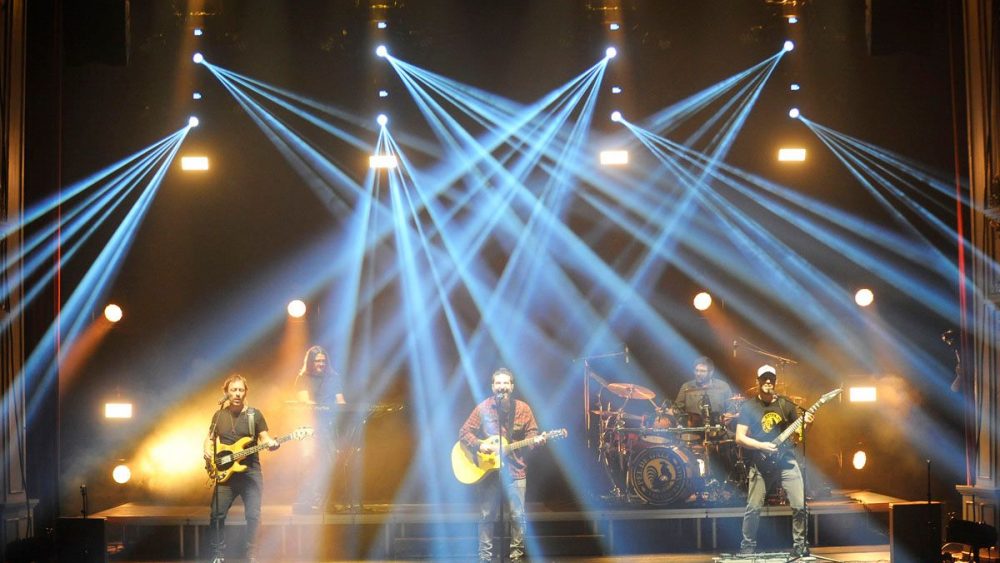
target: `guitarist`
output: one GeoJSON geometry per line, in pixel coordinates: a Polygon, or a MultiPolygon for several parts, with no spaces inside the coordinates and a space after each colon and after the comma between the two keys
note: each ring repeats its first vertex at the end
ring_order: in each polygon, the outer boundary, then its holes
{"type": "MultiPolygon", "coordinates": [[[[248,468],[241,472],[233,472],[225,482],[217,483],[211,507],[211,527],[215,532],[213,539],[214,562],[224,561],[225,543],[225,518],[236,497],[240,496],[244,504],[246,524],[246,558],[251,563],[256,563],[255,543],[260,517],[263,488],[263,480],[258,453],[254,453],[239,462],[248,468]]],[[[203,445],[203,456],[209,464],[214,458],[216,437],[223,444],[230,445],[245,437],[255,437],[256,443],[267,444],[270,451],[279,448],[279,443],[269,435],[267,423],[262,413],[257,409],[247,405],[247,381],[242,375],[232,374],[223,383],[224,396],[220,404],[221,408],[216,411],[203,445]]]]}
{"type": "MultiPolygon", "coordinates": [[[[492,395],[474,408],[459,432],[459,440],[470,452],[497,453],[497,444],[486,440],[492,436],[502,436],[509,442],[528,439],[538,439],[536,445],[544,442],[544,436],[539,435],[536,419],[527,403],[512,398],[514,387],[514,375],[506,368],[500,368],[493,373],[491,379],[492,395]]],[[[525,518],[524,514],[527,468],[521,449],[509,452],[504,451],[501,469],[488,475],[479,482],[477,491],[480,506],[479,537],[479,562],[488,562],[492,559],[494,525],[498,519],[501,495],[501,482],[507,494],[504,512],[511,525],[509,561],[514,562],[523,561],[525,518]]]]}
{"type": "MultiPolygon", "coordinates": [[[[799,465],[791,449],[781,450],[773,441],[786,428],[798,419],[799,407],[790,400],[775,393],[776,373],[773,367],[766,365],[757,370],[759,394],[745,401],[738,415],[735,436],[736,443],[750,451],[753,462],[748,475],[749,484],[747,504],[742,524],[742,537],[740,553],[753,553],[756,548],[756,539],[761,511],[767,490],[771,490],[779,484],[784,488],[792,511],[792,530],[793,542],[792,557],[802,557],[808,554],[806,534],[808,514],[806,508],[803,480],[799,465]]],[[[807,411],[804,415],[805,424],[812,423],[813,415],[807,411]]]]}

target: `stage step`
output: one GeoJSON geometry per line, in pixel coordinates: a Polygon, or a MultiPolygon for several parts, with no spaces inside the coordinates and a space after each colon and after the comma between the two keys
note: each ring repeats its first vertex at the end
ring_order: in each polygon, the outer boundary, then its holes
{"type": "MultiPolygon", "coordinates": [[[[601,552],[602,535],[569,535],[561,536],[547,535],[526,537],[526,544],[530,549],[541,550],[534,556],[585,556],[601,552]]],[[[442,539],[433,537],[397,537],[393,543],[393,557],[401,559],[426,559],[434,557],[434,550],[442,545],[442,539]]],[[[473,559],[477,556],[478,541],[476,536],[449,537],[447,541],[450,556],[473,559]]]]}
{"type": "Polygon", "coordinates": [[[745,554],[730,554],[724,553],[719,556],[713,558],[713,563],[788,563],[792,561],[797,562],[812,562],[818,559],[811,556],[806,556],[795,558],[788,552],[761,552],[763,553],[745,554]]]}

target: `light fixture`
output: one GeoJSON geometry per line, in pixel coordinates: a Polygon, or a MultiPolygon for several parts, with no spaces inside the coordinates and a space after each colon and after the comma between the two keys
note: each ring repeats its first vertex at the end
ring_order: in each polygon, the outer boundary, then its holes
{"type": "Polygon", "coordinates": [[[388,27],[388,23],[386,21],[382,20],[383,21],[378,21],[376,25],[377,29],[385,29],[388,27]]]}
{"type": "Polygon", "coordinates": [[[388,50],[386,46],[384,45],[380,45],[376,48],[375,53],[376,55],[381,58],[386,58],[388,55],[388,50]]]}
{"type": "Polygon", "coordinates": [[[194,92],[192,95],[192,99],[197,100],[203,99],[202,98],[202,94],[199,92],[194,92]]]}
{"type": "Polygon", "coordinates": [[[868,458],[866,451],[863,449],[858,449],[853,453],[852,458],[852,465],[855,470],[862,470],[867,464],[868,458]]]}
{"type": "Polygon", "coordinates": [[[204,56],[200,53],[195,53],[192,58],[192,61],[197,64],[200,64],[204,62],[204,56]]]}
{"type": "Polygon", "coordinates": [[[196,117],[194,116],[190,116],[188,122],[188,126],[192,128],[196,127],[200,124],[200,120],[196,117]]]}
{"type": "Polygon", "coordinates": [[[867,307],[871,305],[874,301],[874,296],[873,291],[867,288],[863,288],[856,291],[854,299],[857,305],[863,307],[867,307]]]}
{"type": "Polygon", "coordinates": [[[389,93],[386,89],[382,89],[378,91],[378,97],[380,98],[384,98],[388,97],[389,93]]]}
{"type": "Polygon", "coordinates": [[[778,152],[778,161],[785,162],[800,162],[806,160],[806,148],[790,147],[785,148],[780,148],[778,152]]]}
{"type": "Polygon", "coordinates": [[[185,156],[181,158],[181,169],[187,171],[207,171],[209,168],[209,161],[207,156],[185,156]]]}
{"type": "Polygon", "coordinates": [[[785,52],[789,52],[793,50],[795,47],[795,43],[790,40],[786,40],[783,45],[783,49],[785,52]]]}
{"type": "Polygon", "coordinates": [[[112,468],[112,477],[115,482],[119,484],[124,484],[129,482],[131,478],[131,471],[127,464],[121,463],[112,468]]]}
{"type": "Polygon", "coordinates": [[[599,156],[601,165],[611,166],[628,164],[629,160],[629,152],[626,150],[605,150],[600,152],[599,156]]]}
{"type": "Polygon", "coordinates": [[[791,91],[799,91],[800,89],[800,85],[797,83],[791,83],[789,88],[790,88],[791,91]]]}
{"type": "Polygon", "coordinates": [[[123,311],[121,307],[117,304],[111,303],[105,307],[103,312],[104,316],[109,322],[114,323],[118,323],[123,317],[123,311]]]}
{"type": "Polygon", "coordinates": [[[107,402],[104,406],[104,417],[108,419],[131,419],[133,415],[133,403],[117,401],[119,402],[107,402]]]}
{"type": "Polygon", "coordinates": [[[618,31],[620,28],[620,24],[616,22],[613,22],[609,24],[609,30],[612,31],[618,31]]]}
{"type": "Polygon", "coordinates": [[[304,316],[306,312],[307,308],[306,304],[302,300],[296,299],[288,303],[287,308],[287,312],[290,317],[295,318],[300,318],[304,316]]]}
{"type": "Polygon", "coordinates": [[[622,121],[622,116],[621,112],[616,110],[611,113],[610,117],[611,121],[615,122],[619,122],[622,121]]]}
{"type": "Polygon", "coordinates": [[[800,114],[800,110],[794,107],[789,110],[788,114],[790,118],[795,119],[799,118],[800,114]]]}
{"type": "Polygon", "coordinates": [[[711,307],[713,301],[711,295],[707,292],[700,292],[696,294],[693,300],[693,305],[696,309],[700,311],[704,311],[711,307]]]}
{"type": "Polygon", "coordinates": [[[196,36],[202,36],[204,32],[203,31],[201,28],[194,28],[193,31],[193,35],[196,36]]]}
{"type": "Polygon", "coordinates": [[[789,16],[787,19],[788,23],[790,24],[794,24],[798,23],[798,18],[795,16],[789,16]]]}
{"type": "Polygon", "coordinates": [[[852,403],[867,402],[877,402],[877,388],[873,386],[868,385],[866,386],[850,386],[848,389],[848,401],[852,403]]]}
{"type": "Polygon", "coordinates": [[[379,125],[383,127],[386,126],[388,122],[388,118],[386,114],[379,114],[376,119],[376,121],[379,125]]]}
{"type": "Polygon", "coordinates": [[[619,94],[622,92],[622,88],[619,86],[612,86],[611,91],[612,94],[619,94]]]}
{"type": "Polygon", "coordinates": [[[369,166],[373,169],[395,169],[398,165],[398,161],[395,155],[371,155],[369,158],[369,166]]]}
{"type": "Polygon", "coordinates": [[[608,47],[605,52],[607,60],[608,59],[612,59],[616,57],[617,55],[617,49],[614,47],[608,47]]]}

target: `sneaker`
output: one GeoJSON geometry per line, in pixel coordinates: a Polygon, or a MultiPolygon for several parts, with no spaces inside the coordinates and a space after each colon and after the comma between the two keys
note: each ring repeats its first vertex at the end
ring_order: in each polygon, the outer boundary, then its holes
{"type": "Polygon", "coordinates": [[[738,554],[743,555],[749,555],[754,553],[755,549],[752,547],[741,547],[738,552],[738,554]]]}
{"type": "Polygon", "coordinates": [[[791,549],[790,556],[794,559],[805,557],[809,555],[809,550],[807,546],[796,546],[791,549]]]}

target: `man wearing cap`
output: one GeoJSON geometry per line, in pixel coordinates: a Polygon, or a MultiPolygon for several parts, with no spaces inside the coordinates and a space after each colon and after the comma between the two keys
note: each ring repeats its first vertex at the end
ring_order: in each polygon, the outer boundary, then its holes
{"type": "MultiPolygon", "coordinates": [[[[756,548],[756,539],[761,512],[766,492],[780,484],[785,490],[792,513],[793,558],[808,555],[807,534],[807,515],[802,474],[791,448],[783,450],[773,442],[788,426],[798,420],[798,406],[790,400],[775,393],[776,371],[772,366],[764,365],[757,372],[759,393],[756,397],[748,399],[743,405],[738,416],[735,437],[736,443],[751,451],[752,465],[749,472],[748,500],[742,524],[741,553],[753,553],[756,548]]],[[[806,412],[803,419],[807,424],[812,422],[813,414],[806,412]]]]}

